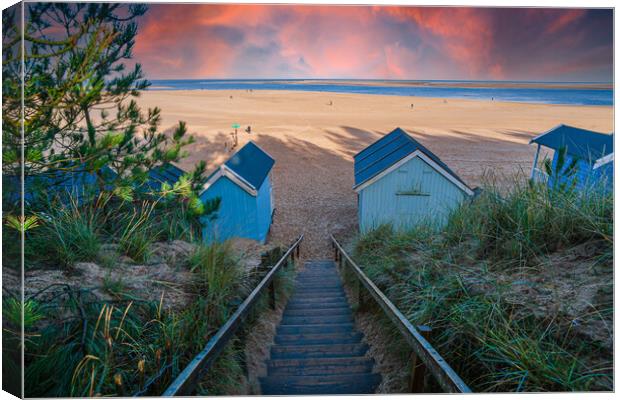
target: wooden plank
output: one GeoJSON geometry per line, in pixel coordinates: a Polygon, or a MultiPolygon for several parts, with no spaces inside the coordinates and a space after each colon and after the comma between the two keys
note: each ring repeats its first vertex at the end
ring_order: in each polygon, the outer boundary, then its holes
{"type": "Polygon", "coordinates": [[[331,234],[331,239],[340,254],[340,258],[345,258],[345,264],[348,262],[351,269],[362,284],[368,291],[387,316],[395,325],[421,361],[425,364],[429,371],[437,380],[439,384],[446,392],[457,393],[469,393],[472,391],[436,350],[383,293],[363,272],[359,266],[355,263],[331,234]]]}
{"type": "Polygon", "coordinates": [[[271,284],[277,272],[287,263],[287,259],[291,254],[300,244],[303,239],[302,234],[293,244],[263,279],[237,309],[233,315],[227,321],[208,342],[204,348],[185,368],[165,391],[161,396],[176,396],[191,395],[197,384],[225,347],[238,329],[247,315],[258,300],[263,291],[271,284]]]}

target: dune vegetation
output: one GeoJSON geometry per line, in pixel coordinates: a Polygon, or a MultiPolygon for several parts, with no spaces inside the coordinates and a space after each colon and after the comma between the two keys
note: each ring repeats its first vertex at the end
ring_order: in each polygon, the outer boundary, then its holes
{"type": "MultiPolygon", "coordinates": [[[[25,395],[31,397],[124,395],[160,395],[163,391],[229,317],[268,270],[246,268],[241,254],[235,252],[230,243],[205,244],[197,231],[198,225],[187,210],[183,214],[178,206],[145,202],[129,203],[101,194],[77,207],[73,197],[69,205],[57,203],[46,212],[32,212],[39,222],[27,232],[25,245],[27,255],[24,310],[25,350],[25,395]],[[170,220],[169,229],[164,230],[160,219],[170,220]],[[126,231],[139,232],[128,241],[126,231]]],[[[3,305],[4,327],[3,361],[8,380],[11,372],[19,374],[20,352],[21,301],[19,295],[18,265],[6,266],[16,272],[5,271],[3,305]]],[[[199,389],[202,394],[244,393],[244,387],[238,385],[245,380],[243,342],[234,340],[205,378],[199,389]]],[[[5,230],[3,248],[15,254],[19,245],[18,230],[5,230]]],[[[265,297],[253,312],[259,313],[269,306],[265,297]]],[[[19,375],[9,380],[19,384],[19,375]]],[[[279,285],[280,290],[288,290],[286,285],[279,285]]]]}
{"type": "Polygon", "coordinates": [[[506,190],[499,190],[496,184],[488,184],[477,198],[455,210],[443,230],[424,226],[401,232],[384,225],[360,237],[354,242],[354,257],[368,274],[413,324],[430,326],[433,330],[432,343],[474,391],[566,391],[613,390],[613,194],[595,190],[580,193],[572,189],[525,183],[527,179],[521,179],[506,190]]]}

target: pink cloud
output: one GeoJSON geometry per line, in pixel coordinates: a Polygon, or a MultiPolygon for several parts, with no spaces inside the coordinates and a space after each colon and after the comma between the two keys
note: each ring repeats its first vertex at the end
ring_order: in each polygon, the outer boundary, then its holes
{"type": "Polygon", "coordinates": [[[567,10],[562,13],[550,23],[547,27],[546,31],[549,33],[555,33],[563,29],[578,19],[585,15],[586,10],[580,9],[575,9],[573,10],[567,10]]]}
{"type": "Polygon", "coordinates": [[[597,26],[585,24],[587,10],[537,9],[492,9],[457,7],[331,6],[285,5],[231,5],[173,4],[153,6],[140,23],[134,54],[137,61],[141,62],[150,77],[160,78],[257,77],[336,77],[414,79],[504,79],[529,71],[543,70],[561,61],[554,55],[561,54],[562,60],[571,58],[566,54],[587,47],[597,26]]]}

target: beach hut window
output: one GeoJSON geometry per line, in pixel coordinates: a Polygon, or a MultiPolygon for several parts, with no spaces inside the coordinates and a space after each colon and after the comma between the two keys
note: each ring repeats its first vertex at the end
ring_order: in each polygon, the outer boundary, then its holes
{"type": "Polygon", "coordinates": [[[423,191],[421,183],[417,182],[419,183],[414,183],[407,188],[397,191],[396,194],[398,196],[430,196],[430,193],[426,192],[423,191]]]}

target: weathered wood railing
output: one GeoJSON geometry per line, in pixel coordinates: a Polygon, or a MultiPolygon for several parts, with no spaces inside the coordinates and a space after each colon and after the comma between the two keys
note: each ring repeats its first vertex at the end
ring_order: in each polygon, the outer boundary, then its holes
{"type": "Polygon", "coordinates": [[[275,296],[274,277],[280,270],[288,265],[289,257],[293,260],[299,257],[300,249],[300,245],[303,239],[302,234],[289,248],[274,266],[270,270],[267,274],[227,321],[208,342],[205,347],[185,368],[165,391],[161,396],[182,396],[190,395],[194,390],[200,379],[204,376],[208,369],[213,363],[235,334],[248,314],[256,304],[261,295],[265,290],[269,290],[270,304],[275,307],[275,296]]]}
{"type": "Polygon", "coordinates": [[[331,238],[335,259],[341,272],[345,272],[348,266],[355,279],[351,291],[353,306],[359,305],[359,288],[360,282],[384,313],[398,329],[401,334],[413,350],[412,373],[410,381],[410,391],[419,393],[423,387],[424,368],[433,376],[444,391],[455,393],[467,393],[472,391],[458,375],[430,344],[426,337],[431,330],[426,327],[419,327],[417,330],[372,281],[368,278],[357,264],[353,261],[332,234],[331,238]]]}

